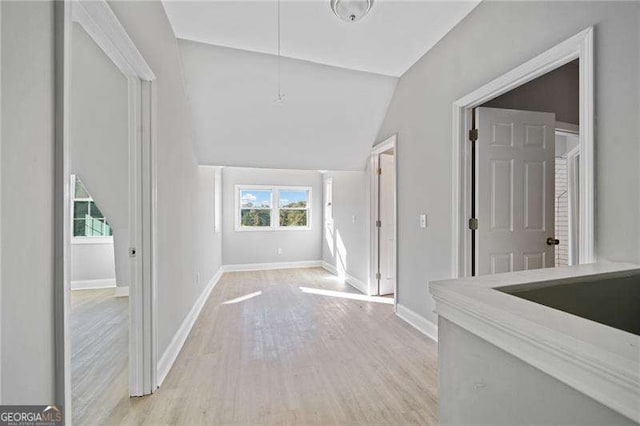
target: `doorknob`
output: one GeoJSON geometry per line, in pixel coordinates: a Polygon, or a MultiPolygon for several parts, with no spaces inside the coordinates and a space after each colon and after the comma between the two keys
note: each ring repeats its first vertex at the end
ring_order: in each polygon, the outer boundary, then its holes
{"type": "Polygon", "coordinates": [[[549,245],[558,245],[560,244],[560,240],[552,237],[548,237],[546,241],[546,244],[549,245]]]}

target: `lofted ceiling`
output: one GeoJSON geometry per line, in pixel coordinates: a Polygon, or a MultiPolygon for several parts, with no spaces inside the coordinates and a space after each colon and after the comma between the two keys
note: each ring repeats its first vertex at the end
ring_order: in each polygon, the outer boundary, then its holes
{"type": "MultiPolygon", "coordinates": [[[[433,46],[478,4],[480,0],[464,1],[429,1],[375,0],[370,13],[357,23],[343,22],[332,13],[329,0],[305,0],[289,1],[281,0],[281,51],[283,56],[322,64],[399,77],[433,46]]],[[[163,4],[175,33],[178,38],[261,53],[273,54],[277,53],[277,3],[273,0],[243,1],[200,1],[164,0],[163,4]]]]}
{"type": "Polygon", "coordinates": [[[371,12],[358,22],[348,23],[335,16],[330,7],[330,0],[281,1],[281,60],[277,56],[277,2],[273,0],[245,1],[179,1],[163,1],[169,20],[178,39],[186,90],[190,105],[195,148],[200,164],[254,167],[341,170],[362,170],[386,113],[398,78],[465,16],[478,1],[425,1],[375,0],[371,12]],[[285,98],[282,104],[274,102],[278,96],[278,74],[285,98]]]}
{"type": "Polygon", "coordinates": [[[183,40],[179,40],[186,89],[191,111],[196,153],[200,164],[233,166],[302,169],[362,170],[383,119],[397,82],[396,78],[323,65],[292,59],[282,59],[280,65],[284,103],[275,102],[278,96],[278,60],[276,56],[216,46],[183,40]]]}

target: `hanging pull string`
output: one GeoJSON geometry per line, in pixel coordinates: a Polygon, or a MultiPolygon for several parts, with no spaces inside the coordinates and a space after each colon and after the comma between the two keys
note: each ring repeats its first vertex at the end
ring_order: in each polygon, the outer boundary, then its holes
{"type": "Polygon", "coordinates": [[[285,95],[282,93],[281,86],[281,1],[277,0],[277,87],[278,91],[277,96],[275,103],[283,103],[285,95]]]}

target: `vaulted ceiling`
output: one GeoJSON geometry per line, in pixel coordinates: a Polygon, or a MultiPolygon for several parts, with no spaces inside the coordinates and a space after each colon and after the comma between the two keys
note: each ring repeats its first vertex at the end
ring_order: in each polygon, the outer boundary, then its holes
{"type": "Polygon", "coordinates": [[[361,169],[386,113],[397,79],[401,75],[465,16],[479,2],[376,0],[369,14],[357,23],[345,23],[332,13],[329,0],[281,1],[281,43],[280,78],[285,98],[283,103],[274,103],[278,93],[277,24],[277,4],[275,0],[193,2],[164,0],[164,6],[179,43],[184,69],[185,84],[190,102],[196,149],[200,163],[206,164],[262,167],[350,170],[361,169]]]}
{"type": "MultiPolygon", "coordinates": [[[[330,9],[330,0],[301,0],[289,1],[281,0],[281,51],[283,56],[329,65],[399,77],[478,4],[480,0],[466,1],[375,0],[369,14],[355,24],[339,20],[330,9]]],[[[277,53],[277,2],[273,0],[237,1],[164,1],[165,9],[177,37],[222,46],[262,53],[273,54],[277,53]]]]}

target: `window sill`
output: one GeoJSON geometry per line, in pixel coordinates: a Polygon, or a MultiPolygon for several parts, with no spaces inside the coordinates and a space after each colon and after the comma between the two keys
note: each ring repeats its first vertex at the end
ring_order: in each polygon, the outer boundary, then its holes
{"type": "Polygon", "coordinates": [[[235,231],[238,232],[277,232],[282,231],[286,232],[297,231],[309,231],[313,229],[310,227],[254,227],[256,228],[245,227],[241,228],[236,226],[235,231]]]}

